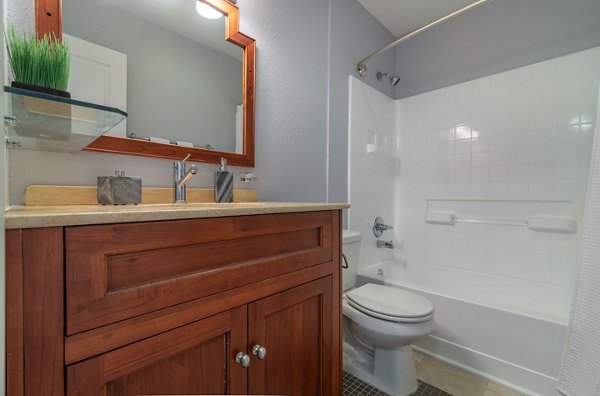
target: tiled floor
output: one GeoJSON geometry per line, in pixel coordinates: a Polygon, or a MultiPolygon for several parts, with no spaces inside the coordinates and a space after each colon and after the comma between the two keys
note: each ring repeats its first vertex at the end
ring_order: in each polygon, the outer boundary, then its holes
{"type": "Polygon", "coordinates": [[[414,351],[417,375],[419,380],[426,382],[444,391],[456,396],[523,396],[522,394],[472,373],[446,363],[433,357],[414,351]]]}
{"type": "MultiPolygon", "coordinates": [[[[469,372],[446,363],[430,356],[415,351],[414,355],[419,386],[413,396],[522,396],[522,394],[469,372]]],[[[389,395],[369,385],[348,373],[344,372],[343,396],[389,396],[389,395]]]]}
{"type": "Polygon", "coordinates": [[[388,394],[379,390],[364,382],[348,372],[344,371],[343,376],[343,396],[389,396],[388,394]]]}
{"type": "MultiPolygon", "coordinates": [[[[388,394],[375,388],[349,373],[344,372],[343,381],[343,396],[389,396],[388,394]]],[[[452,396],[452,395],[419,380],[419,386],[415,393],[411,396],[452,396]]]]}

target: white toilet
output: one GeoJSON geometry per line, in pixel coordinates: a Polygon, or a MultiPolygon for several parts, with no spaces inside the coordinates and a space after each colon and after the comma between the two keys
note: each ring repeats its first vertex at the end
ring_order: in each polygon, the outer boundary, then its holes
{"type": "Polygon", "coordinates": [[[356,231],[343,230],[343,290],[342,301],[344,321],[344,369],[369,383],[394,396],[407,396],[417,389],[417,381],[412,351],[410,344],[418,338],[431,332],[434,328],[433,315],[433,304],[423,296],[397,288],[369,283],[355,288],[362,235],[356,231]]]}

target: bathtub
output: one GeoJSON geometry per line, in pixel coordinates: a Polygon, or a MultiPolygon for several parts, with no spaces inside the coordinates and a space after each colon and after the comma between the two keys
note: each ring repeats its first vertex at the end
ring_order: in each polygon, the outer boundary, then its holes
{"type": "Polygon", "coordinates": [[[465,298],[449,295],[441,290],[421,286],[410,282],[410,277],[405,273],[401,261],[390,260],[359,270],[358,285],[367,282],[383,284],[412,291],[427,297],[434,304],[436,329],[432,334],[421,339],[414,345],[415,349],[510,387],[527,395],[556,396],[560,395],[555,389],[567,328],[566,321],[554,320],[548,315],[537,315],[508,308],[499,304],[486,304],[476,303],[465,298]]]}

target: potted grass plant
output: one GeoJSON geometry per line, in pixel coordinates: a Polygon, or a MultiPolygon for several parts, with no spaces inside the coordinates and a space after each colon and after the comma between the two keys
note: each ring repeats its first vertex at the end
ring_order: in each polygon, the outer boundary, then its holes
{"type": "Polygon", "coordinates": [[[55,36],[46,35],[42,38],[38,38],[34,32],[27,34],[19,34],[13,25],[9,25],[6,39],[8,56],[14,79],[10,86],[70,98],[70,94],[67,92],[70,66],[70,54],[67,42],[59,39],[55,36]]]}
{"type": "MultiPolygon", "coordinates": [[[[10,86],[32,92],[36,92],[64,98],[71,98],[70,93],[66,91],[68,84],[70,64],[70,55],[68,44],[53,36],[45,36],[39,39],[34,32],[27,34],[19,34],[13,25],[9,25],[5,36],[9,62],[14,80],[10,86]]],[[[24,94],[11,95],[12,113],[17,122],[14,129],[17,135],[23,139],[32,137],[33,141],[44,140],[70,140],[72,132],[71,108],[69,104],[46,99],[24,94]]]]}

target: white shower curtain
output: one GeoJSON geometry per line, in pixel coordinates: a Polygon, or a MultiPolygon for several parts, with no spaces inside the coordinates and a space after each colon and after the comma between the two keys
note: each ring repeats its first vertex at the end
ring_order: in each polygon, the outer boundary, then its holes
{"type": "Polygon", "coordinates": [[[582,244],[582,254],[571,315],[567,341],[564,353],[557,389],[562,393],[569,396],[595,396],[600,395],[600,99],[599,109],[595,127],[594,141],[586,205],[582,244]]]}

